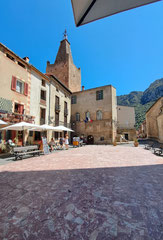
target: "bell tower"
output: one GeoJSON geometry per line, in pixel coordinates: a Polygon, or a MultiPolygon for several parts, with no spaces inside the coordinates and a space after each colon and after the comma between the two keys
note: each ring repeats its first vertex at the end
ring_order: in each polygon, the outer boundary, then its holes
{"type": "Polygon", "coordinates": [[[81,91],[81,72],[80,68],[77,68],[73,62],[72,54],[71,51],[70,44],[67,38],[67,32],[65,29],[64,35],[64,39],[60,42],[60,46],[55,60],[54,64],[50,64],[49,60],[47,63],[46,72],[48,74],[50,74],[56,76],[66,87],[70,89],[70,91],[75,92],[81,91]]]}

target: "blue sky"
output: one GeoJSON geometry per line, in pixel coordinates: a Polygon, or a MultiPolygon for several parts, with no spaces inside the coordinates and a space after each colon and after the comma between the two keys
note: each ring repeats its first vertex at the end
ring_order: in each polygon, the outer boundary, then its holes
{"type": "Polygon", "coordinates": [[[53,63],[55,59],[63,33],[66,27],[68,34],[68,39],[70,43],[74,61],[77,67],[81,67],[82,77],[82,84],[86,89],[111,84],[117,89],[117,95],[126,94],[135,90],[143,91],[155,80],[163,77],[163,1],[152,4],[108,17],[77,28],[75,26],[71,4],[71,0],[47,0],[30,0],[26,1],[18,0],[1,0],[0,15],[0,41],[21,57],[28,56],[31,63],[41,71],[45,73],[47,60],[53,63]]]}

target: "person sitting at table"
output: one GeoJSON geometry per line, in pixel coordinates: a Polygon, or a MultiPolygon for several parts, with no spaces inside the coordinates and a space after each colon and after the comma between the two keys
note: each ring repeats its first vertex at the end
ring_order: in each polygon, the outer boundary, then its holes
{"type": "Polygon", "coordinates": [[[55,143],[53,138],[52,137],[50,143],[49,141],[50,152],[54,150],[54,147],[55,143]]]}

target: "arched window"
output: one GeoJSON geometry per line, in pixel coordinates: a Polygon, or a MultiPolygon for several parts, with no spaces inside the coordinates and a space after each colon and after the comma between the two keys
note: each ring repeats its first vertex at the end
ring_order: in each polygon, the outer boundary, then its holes
{"type": "Polygon", "coordinates": [[[85,114],[85,118],[91,119],[90,118],[90,112],[88,110],[85,114]]]}
{"type": "Polygon", "coordinates": [[[102,111],[98,110],[96,113],[96,119],[98,120],[102,120],[102,111]]]}
{"type": "Polygon", "coordinates": [[[80,113],[76,113],[76,121],[80,121],[80,113]]]}

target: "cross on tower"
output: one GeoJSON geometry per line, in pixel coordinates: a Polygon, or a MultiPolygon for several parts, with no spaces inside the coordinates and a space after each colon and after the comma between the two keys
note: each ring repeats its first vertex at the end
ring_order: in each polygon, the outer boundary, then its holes
{"type": "Polygon", "coordinates": [[[67,39],[68,35],[67,37],[67,30],[65,29],[64,33],[63,36],[64,34],[64,39],[67,39]]]}

